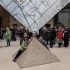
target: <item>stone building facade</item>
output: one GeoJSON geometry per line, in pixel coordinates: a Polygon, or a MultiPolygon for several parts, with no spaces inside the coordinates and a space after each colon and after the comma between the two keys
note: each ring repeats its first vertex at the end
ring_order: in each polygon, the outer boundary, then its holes
{"type": "Polygon", "coordinates": [[[4,8],[0,6],[0,28],[4,28],[9,27],[11,28],[13,26],[22,26],[14,17],[9,14],[9,12],[7,12],[4,8]]]}

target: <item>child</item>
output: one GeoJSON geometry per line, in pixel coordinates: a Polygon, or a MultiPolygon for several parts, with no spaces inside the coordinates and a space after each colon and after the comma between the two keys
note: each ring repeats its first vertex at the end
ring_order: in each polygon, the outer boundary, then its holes
{"type": "Polygon", "coordinates": [[[33,38],[29,39],[27,33],[24,33],[24,39],[20,49],[19,50],[17,54],[13,60],[15,63],[17,59],[22,53],[23,52],[26,50],[28,45],[32,39],[33,38]]]}

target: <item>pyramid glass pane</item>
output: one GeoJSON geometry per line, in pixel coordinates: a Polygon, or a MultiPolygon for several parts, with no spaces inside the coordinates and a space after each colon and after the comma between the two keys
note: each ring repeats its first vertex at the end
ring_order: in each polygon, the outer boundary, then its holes
{"type": "Polygon", "coordinates": [[[38,29],[38,30],[43,26],[55,15],[59,12],[60,9],[61,11],[62,7],[62,6],[66,6],[69,2],[69,0],[0,0],[0,4],[13,16],[21,23],[30,30],[33,31],[34,29],[38,29]]]}

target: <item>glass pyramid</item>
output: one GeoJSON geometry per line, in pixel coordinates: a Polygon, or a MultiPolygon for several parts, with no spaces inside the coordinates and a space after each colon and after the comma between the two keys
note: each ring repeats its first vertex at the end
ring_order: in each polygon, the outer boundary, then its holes
{"type": "Polygon", "coordinates": [[[2,6],[13,16],[21,23],[30,30],[33,31],[34,29],[38,29],[38,30],[43,26],[56,14],[65,6],[69,3],[69,0],[0,0],[0,2],[1,6],[2,6]]]}

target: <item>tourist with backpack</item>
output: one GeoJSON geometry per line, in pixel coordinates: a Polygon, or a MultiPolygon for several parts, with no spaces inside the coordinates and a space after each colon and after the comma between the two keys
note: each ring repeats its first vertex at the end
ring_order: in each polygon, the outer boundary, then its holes
{"type": "Polygon", "coordinates": [[[49,41],[50,43],[50,48],[54,47],[53,46],[53,37],[52,33],[53,35],[52,30],[51,28],[47,28],[46,33],[46,37],[47,45],[49,41]]]}
{"type": "Polygon", "coordinates": [[[63,40],[63,32],[61,27],[59,27],[57,33],[57,35],[58,47],[61,47],[63,40]]]}

